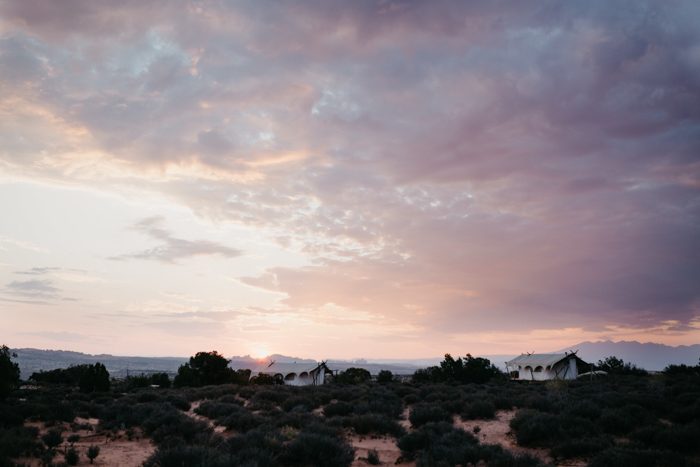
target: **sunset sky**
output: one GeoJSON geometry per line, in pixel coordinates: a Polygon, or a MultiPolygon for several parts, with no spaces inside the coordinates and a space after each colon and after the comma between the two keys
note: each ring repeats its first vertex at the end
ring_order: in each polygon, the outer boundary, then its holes
{"type": "Polygon", "coordinates": [[[188,355],[213,348],[226,355],[279,353],[310,358],[414,358],[456,354],[501,354],[560,349],[584,340],[641,340],[677,345],[700,342],[700,4],[694,1],[306,1],[0,1],[0,344],[128,355],[188,355]]]}

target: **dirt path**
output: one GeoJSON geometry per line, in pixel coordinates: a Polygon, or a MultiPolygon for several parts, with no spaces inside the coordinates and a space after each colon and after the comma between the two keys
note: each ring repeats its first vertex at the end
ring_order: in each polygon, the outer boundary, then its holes
{"type": "Polygon", "coordinates": [[[226,426],[218,425],[212,420],[199,414],[195,413],[195,409],[199,407],[204,400],[201,400],[192,402],[190,408],[185,414],[195,420],[203,422],[209,425],[214,431],[214,432],[226,437],[231,436],[235,433],[227,430],[226,426]]]}

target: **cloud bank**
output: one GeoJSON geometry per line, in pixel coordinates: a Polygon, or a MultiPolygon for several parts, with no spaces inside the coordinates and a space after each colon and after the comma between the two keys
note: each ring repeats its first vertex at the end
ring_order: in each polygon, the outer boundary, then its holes
{"type": "MultiPolygon", "coordinates": [[[[700,3],[689,1],[667,3],[646,1],[569,3],[361,1],[255,2],[109,2],[72,0],[58,4],[35,1],[0,2],[0,164],[11,176],[125,192],[156,192],[205,218],[259,229],[280,245],[308,256],[307,267],[270,267],[264,274],[241,277],[248,286],[281,293],[284,310],[311,316],[331,303],[349,314],[368,314],[380,325],[408,324],[425,335],[573,328],[602,333],[614,325],[653,330],[668,322],[693,330],[700,312],[700,28],[700,3]]],[[[215,242],[183,240],[162,227],[157,219],[146,219],[134,227],[160,244],[119,258],[172,262],[194,255],[240,256],[240,251],[215,242]]],[[[10,288],[37,291],[48,284],[15,282],[10,288]]]]}

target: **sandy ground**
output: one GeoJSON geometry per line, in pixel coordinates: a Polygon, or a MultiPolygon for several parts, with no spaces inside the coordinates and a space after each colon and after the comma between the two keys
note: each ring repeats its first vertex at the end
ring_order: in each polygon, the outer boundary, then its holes
{"type": "MultiPolygon", "coordinates": [[[[373,437],[353,435],[348,437],[348,441],[355,447],[356,451],[355,459],[352,466],[355,467],[370,465],[365,460],[369,450],[376,450],[380,460],[380,465],[395,465],[401,454],[394,438],[390,437],[373,437]]],[[[415,462],[405,462],[398,465],[409,467],[415,466],[415,462]]]]}
{"type": "Polygon", "coordinates": [[[559,463],[555,464],[552,458],[550,457],[547,449],[537,448],[530,448],[518,446],[514,435],[510,429],[510,422],[516,414],[517,410],[511,410],[507,411],[498,411],[494,420],[476,420],[462,421],[459,416],[454,416],[454,425],[474,434],[482,444],[500,444],[503,448],[515,453],[528,454],[539,459],[548,464],[563,466],[584,466],[588,464],[584,461],[580,460],[569,460],[564,463],[559,463]],[[478,434],[473,431],[477,425],[480,429],[478,434]]]}
{"type": "Polygon", "coordinates": [[[407,431],[411,431],[412,429],[411,424],[409,418],[410,412],[410,408],[406,407],[403,412],[399,424],[404,427],[407,431]]]}
{"type": "Polygon", "coordinates": [[[520,453],[529,454],[547,463],[553,463],[546,449],[530,448],[518,446],[513,433],[510,428],[510,422],[516,414],[515,410],[498,411],[495,418],[491,420],[476,420],[462,421],[459,416],[454,416],[454,425],[465,430],[475,435],[482,444],[500,444],[503,448],[515,453],[520,453]],[[474,433],[474,429],[477,425],[480,429],[479,433],[474,433]]]}
{"type": "MultiPolygon", "coordinates": [[[[140,466],[154,453],[156,448],[149,439],[144,437],[140,430],[133,430],[132,440],[128,439],[126,432],[122,430],[116,433],[106,432],[100,432],[97,428],[99,421],[93,418],[87,419],[77,417],[74,422],[79,424],[89,426],[89,429],[81,429],[74,432],[67,423],[62,426],[62,435],[65,440],[72,434],[77,434],[81,439],[72,445],[79,452],[79,466],[116,466],[125,467],[140,466]],[[87,450],[90,445],[99,445],[100,453],[91,465],[86,454],[87,450]]],[[[69,447],[69,443],[65,441],[62,445],[57,448],[57,454],[54,459],[54,463],[64,463],[63,451],[69,447]]],[[[18,459],[17,462],[28,466],[37,467],[41,465],[40,459],[18,459]]],[[[36,426],[39,430],[40,436],[47,432],[48,428],[43,423],[29,422],[26,426],[36,426]]]]}
{"type": "MultiPolygon", "coordinates": [[[[389,436],[360,436],[355,434],[346,437],[356,450],[356,455],[352,467],[371,465],[365,460],[370,450],[376,450],[380,460],[380,465],[395,465],[397,461],[401,456],[401,452],[394,438],[389,436]]],[[[408,431],[412,431],[411,425],[408,417],[410,412],[409,408],[405,408],[398,423],[408,431]]],[[[409,467],[415,466],[415,462],[411,461],[406,461],[397,465],[409,467]]]]}

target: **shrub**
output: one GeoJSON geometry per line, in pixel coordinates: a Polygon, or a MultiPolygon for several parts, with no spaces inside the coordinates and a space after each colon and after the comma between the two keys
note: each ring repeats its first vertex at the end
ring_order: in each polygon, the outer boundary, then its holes
{"type": "Polygon", "coordinates": [[[328,417],[341,416],[345,416],[350,414],[353,412],[354,408],[352,404],[342,401],[327,404],[323,410],[324,416],[328,417]]]}
{"type": "Polygon", "coordinates": [[[19,426],[23,424],[25,416],[22,412],[22,408],[17,406],[16,404],[2,403],[0,401],[0,414],[3,414],[0,418],[0,428],[19,426]]]}
{"type": "Polygon", "coordinates": [[[598,422],[605,432],[619,435],[626,434],[638,426],[655,421],[647,410],[640,406],[636,405],[627,405],[617,409],[604,409],[598,422]]]}
{"type": "Polygon", "coordinates": [[[250,384],[262,386],[281,385],[285,383],[281,377],[263,373],[260,373],[250,379],[250,384]]]}
{"type": "Polygon", "coordinates": [[[64,456],[65,460],[68,465],[77,465],[79,461],[79,455],[75,448],[71,447],[65,452],[64,456]]]}
{"type": "Polygon", "coordinates": [[[368,464],[373,465],[380,465],[380,459],[377,451],[373,449],[369,450],[368,451],[367,456],[367,460],[368,464]]]}
{"type": "Polygon", "coordinates": [[[518,444],[525,446],[548,446],[560,438],[561,430],[559,418],[553,415],[534,411],[527,409],[519,411],[510,423],[511,428],[514,430],[518,444]]]}
{"type": "Polygon", "coordinates": [[[257,392],[253,397],[253,401],[258,402],[262,401],[271,402],[278,405],[283,403],[289,396],[289,392],[281,389],[275,390],[264,389],[257,392]]]}
{"type": "Polygon", "coordinates": [[[171,446],[193,443],[199,440],[206,440],[211,434],[212,430],[210,426],[203,422],[197,421],[183,414],[169,405],[159,405],[152,412],[142,423],[143,429],[154,441],[160,445],[171,446]]]}
{"type": "Polygon", "coordinates": [[[1,400],[8,396],[12,390],[18,386],[20,379],[20,372],[19,365],[11,360],[12,357],[16,357],[16,355],[11,353],[8,347],[3,344],[0,348],[0,400],[1,400]]]}
{"type": "Polygon", "coordinates": [[[221,424],[227,427],[227,428],[236,430],[240,432],[245,432],[257,427],[264,423],[264,419],[261,417],[244,410],[230,415],[221,420],[221,424]]]}
{"type": "Polygon", "coordinates": [[[174,407],[182,411],[188,411],[191,407],[190,403],[183,397],[178,396],[174,395],[167,396],[167,401],[174,407]]]}
{"type": "Polygon", "coordinates": [[[384,384],[392,382],[394,380],[394,376],[392,372],[387,370],[381,370],[378,374],[377,378],[377,382],[381,384],[384,384]]]}
{"type": "Polygon", "coordinates": [[[282,408],[286,411],[293,411],[291,410],[307,412],[312,410],[318,406],[311,398],[302,396],[292,396],[285,400],[282,404],[282,408]]]}
{"type": "Polygon", "coordinates": [[[658,424],[639,428],[631,434],[631,438],[646,446],[678,452],[694,453],[700,451],[700,447],[697,442],[700,438],[700,425],[696,423],[694,424],[667,426],[658,424]]]}
{"type": "Polygon", "coordinates": [[[411,393],[406,395],[403,397],[403,403],[406,405],[411,405],[416,403],[420,401],[421,400],[419,396],[415,393],[411,393]]]}
{"type": "Polygon", "coordinates": [[[565,407],[564,414],[594,420],[598,419],[602,412],[598,404],[596,404],[590,400],[583,399],[571,402],[565,407]]]}
{"type": "Polygon", "coordinates": [[[42,447],[36,440],[38,432],[37,428],[29,427],[19,426],[5,429],[0,429],[0,465],[3,465],[3,459],[10,459],[25,455],[36,455],[42,447]]]}
{"type": "Polygon", "coordinates": [[[645,449],[614,447],[601,452],[589,462],[589,467],[615,467],[624,466],[647,467],[680,467],[688,464],[678,453],[645,449]]]}
{"type": "Polygon", "coordinates": [[[397,444],[402,452],[402,456],[407,459],[418,459],[418,465],[455,465],[471,463],[476,463],[480,456],[473,454],[478,442],[473,435],[457,428],[446,422],[439,423],[428,423],[400,438],[397,444]]]}
{"type": "Polygon", "coordinates": [[[60,445],[63,441],[62,433],[60,429],[51,429],[41,437],[42,440],[47,447],[47,448],[52,449],[60,445]]]}
{"type": "Polygon", "coordinates": [[[100,447],[96,445],[91,445],[90,447],[89,445],[87,452],[87,457],[89,458],[91,465],[96,457],[97,458],[100,452],[100,447]]]}
{"type": "Polygon", "coordinates": [[[398,437],[403,435],[406,431],[396,421],[384,415],[378,414],[365,414],[347,417],[344,422],[345,426],[353,428],[357,434],[362,435],[370,434],[370,433],[379,435],[388,434],[398,437]]]}
{"type": "Polygon", "coordinates": [[[222,467],[234,465],[231,461],[231,457],[215,449],[204,446],[176,446],[168,448],[159,448],[143,465],[146,467],[222,467]]]}
{"type": "Polygon", "coordinates": [[[342,372],[335,377],[334,381],[343,384],[360,384],[365,383],[371,380],[371,376],[369,372],[365,369],[361,368],[349,368],[342,372]]]}
{"type": "Polygon", "coordinates": [[[203,401],[194,411],[198,414],[214,420],[226,417],[232,414],[236,414],[241,413],[244,409],[238,404],[227,403],[216,401],[203,401]]]}
{"type": "Polygon", "coordinates": [[[350,466],[354,459],[354,448],[341,439],[318,433],[314,433],[302,432],[293,440],[287,446],[282,458],[282,465],[294,465],[305,466],[309,465],[350,466]]]}
{"type": "Polygon", "coordinates": [[[439,406],[425,403],[420,403],[413,406],[409,416],[409,419],[413,427],[418,427],[430,422],[440,422],[442,421],[451,422],[451,415],[439,406]]]}
{"type": "Polygon", "coordinates": [[[558,443],[551,451],[551,455],[556,458],[562,458],[566,459],[575,458],[587,458],[606,449],[611,447],[613,443],[611,439],[607,437],[600,437],[596,438],[573,438],[564,440],[558,443]]]}

